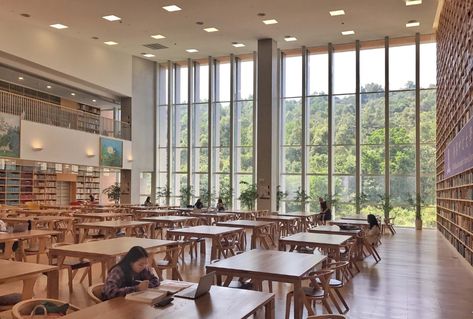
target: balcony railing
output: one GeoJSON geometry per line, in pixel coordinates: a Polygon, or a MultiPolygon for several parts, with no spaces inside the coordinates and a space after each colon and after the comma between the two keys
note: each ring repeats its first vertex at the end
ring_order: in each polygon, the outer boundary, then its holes
{"type": "Polygon", "coordinates": [[[18,115],[23,119],[34,122],[61,127],[78,130],[90,133],[113,137],[126,140],[131,140],[131,129],[130,124],[103,117],[93,114],[81,111],[63,107],[43,101],[31,98],[0,90],[0,112],[18,115]]]}

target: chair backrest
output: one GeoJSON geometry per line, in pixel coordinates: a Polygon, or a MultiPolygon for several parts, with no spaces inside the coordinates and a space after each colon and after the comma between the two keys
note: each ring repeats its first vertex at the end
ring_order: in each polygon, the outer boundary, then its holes
{"type": "MultiPolygon", "coordinates": [[[[339,270],[343,273],[347,268],[349,264],[349,262],[347,261],[340,261],[338,262],[333,262],[327,265],[327,267],[323,269],[326,270],[333,270],[335,273],[338,269],[339,270]]],[[[344,283],[344,276],[341,276],[341,282],[344,283]]]]}
{"type": "Polygon", "coordinates": [[[311,283],[311,287],[316,288],[322,288],[324,291],[324,296],[327,297],[329,296],[330,288],[330,277],[331,279],[333,272],[334,274],[334,270],[325,269],[327,270],[322,270],[316,271],[309,273],[308,279],[309,279],[311,283]]]}
{"type": "Polygon", "coordinates": [[[103,301],[102,298],[102,293],[104,285],[104,283],[100,283],[90,286],[88,289],[88,294],[91,300],[96,303],[100,303],[103,301]]]}
{"type": "Polygon", "coordinates": [[[347,317],[343,315],[329,314],[325,314],[327,315],[320,315],[308,316],[307,319],[346,319],[347,317]]]}
{"type": "MultiPolygon", "coordinates": [[[[36,306],[45,302],[49,302],[54,304],[60,306],[66,303],[66,302],[60,300],[43,298],[37,298],[39,299],[33,298],[35,299],[30,299],[22,301],[16,304],[12,309],[12,319],[22,319],[26,316],[30,315],[34,308],[36,306]]],[[[69,303],[68,313],[80,310],[79,308],[69,303]]]]}
{"type": "Polygon", "coordinates": [[[168,266],[177,266],[178,262],[178,259],[181,253],[182,247],[178,245],[174,246],[172,246],[166,249],[165,255],[164,259],[168,261],[168,266]]]}

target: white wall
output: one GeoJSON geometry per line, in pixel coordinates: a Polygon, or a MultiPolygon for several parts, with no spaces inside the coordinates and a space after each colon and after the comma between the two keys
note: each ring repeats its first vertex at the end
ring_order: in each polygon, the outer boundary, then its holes
{"type": "MultiPolygon", "coordinates": [[[[76,130],[52,126],[23,120],[21,122],[20,149],[20,159],[39,161],[52,162],[71,164],[94,166],[99,166],[100,152],[100,136],[95,134],[88,133],[76,130]],[[32,148],[39,145],[43,149],[39,151],[32,148]],[[96,155],[92,157],[86,156],[89,153],[96,155]]],[[[131,141],[123,141],[123,169],[131,169],[133,162],[128,159],[133,159],[131,141]]]]}
{"type": "Polygon", "coordinates": [[[18,21],[0,10],[0,36],[1,42],[0,51],[18,57],[72,77],[85,81],[114,92],[119,95],[131,96],[132,88],[132,56],[106,47],[100,42],[96,44],[67,36],[67,32],[59,32],[48,27],[41,28],[25,22],[25,18],[18,17],[24,21],[18,21]]]}

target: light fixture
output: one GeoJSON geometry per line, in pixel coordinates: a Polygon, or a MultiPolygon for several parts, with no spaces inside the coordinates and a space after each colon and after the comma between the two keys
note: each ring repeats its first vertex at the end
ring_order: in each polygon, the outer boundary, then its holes
{"type": "Polygon", "coordinates": [[[345,15],[345,11],[343,10],[334,10],[329,12],[331,16],[338,16],[345,15]]]}
{"type": "Polygon", "coordinates": [[[102,18],[112,22],[114,21],[118,21],[122,19],[121,18],[117,16],[113,15],[106,15],[108,16],[103,16],[102,18]]]}
{"type": "Polygon", "coordinates": [[[86,153],[87,157],[91,158],[95,156],[95,154],[93,150],[87,150],[86,153]]]}
{"type": "Polygon", "coordinates": [[[245,44],[241,43],[233,42],[232,45],[237,48],[244,47],[245,47],[245,44]]]}
{"type": "Polygon", "coordinates": [[[420,26],[420,22],[415,20],[411,20],[407,22],[406,25],[407,28],[411,27],[415,27],[420,26]]]}
{"type": "Polygon", "coordinates": [[[128,162],[133,162],[133,158],[131,155],[127,157],[129,158],[128,159],[127,158],[128,162]]]}
{"type": "Polygon", "coordinates": [[[25,79],[21,76],[19,76],[18,79],[19,80],[21,81],[25,79]]]}
{"type": "Polygon", "coordinates": [[[405,0],[406,6],[409,6],[422,4],[422,0],[405,0]]]}
{"type": "Polygon", "coordinates": [[[211,33],[211,32],[215,32],[220,31],[216,28],[214,27],[210,27],[208,28],[204,28],[204,31],[211,33]]]}
{"type": "Polygon", "coordinates": [[[55,28],[61,30],[59,29],[64,29],[68,28],[68,26],[58,23],[50,25],[50,27],[55,28]]]}
{"type": "Polygon", "coordinates": [[[285,36],[284,40],[287,42],[297,41],[297,38],[293,36],[285,36]]]}
{"type": "Polygon", "coordinates": [[[49,85],[46,86],[47,89],[51,89],[53,87],[49,85]]]}
{"type": "Polygon", "coordinates": [[[97,102],[94,98],[92,101],[92,102],[96,103],[97,102]]]}
{"type": "Polygon", "coordinates": [[[190,53],[193,53],[200,52],[196,49],[187,49],[186,51],[190,53]]]}
{"type": "Polygon", "coordinates": [[[74,96],[77,95],[73,92],[69,94],[72,96],[74,96]]]}
{"type": "Polygon", "coordinates": [[[155,57],[155,55],[150,53],[142,53],[143,56],[149,58],[155,57]]]}
{"type": "Polygon", "coordinates": [[[111,46],[119,44],[117,42],[111,41],[107,41],[103,43],[110,46],[111,46]]]}
{"type": "Polygon", "coordinates": [[[354,35],[355,33],[355,31],[351,30],[347,30],[349,31],[342,31],[341,34],[344,35],[354,35]]]}
{"type": "Polygon", "coordinates": [[[166,38],[166,37],[160,34],[156,34],[158,35],[151,35],[152,38],[157,39],[162,39],[166,38]]]}
{"type": "Polygon", "coordinates": [[[43,150],[43,147],[42,143],[41,143],[37,141],[33,142],[31,146],[34,151],[39,151],[43,150]]]}
{"type": "Polygon", "coordinates": [[[161,7],[165,10],[169,12],[173,12],[182,10],[179,6],[175,5],[169,5],[167,6],[161,7]]]}
{"type": "Polygon", "coordinates": [[[269,19],[267,20],[263,20],[262,22],[267,25],[276,24],[279,22],[275,19],[269,19]]]}

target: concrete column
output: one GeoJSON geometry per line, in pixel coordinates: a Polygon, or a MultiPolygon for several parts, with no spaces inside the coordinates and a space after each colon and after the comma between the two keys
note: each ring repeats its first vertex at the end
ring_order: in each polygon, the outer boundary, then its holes
{"type": "Polygon", "coordinates": [[[257,200],[257,209],[263,209],[276,210],[276,191],[278,176],[278,125],[279,121],[278,116],[278,83],[277,64],[278,60],[277,47],[277,43],[272,39],[262,39],[258,41],[257,66],[257,125],[256,129],[257,133],[257,142],[256,146],[257,158],[257,179],[256,181],[260,195],[257,200]],[[271,197],[261,196],[267,194],[269,188],[271,197]]]}

